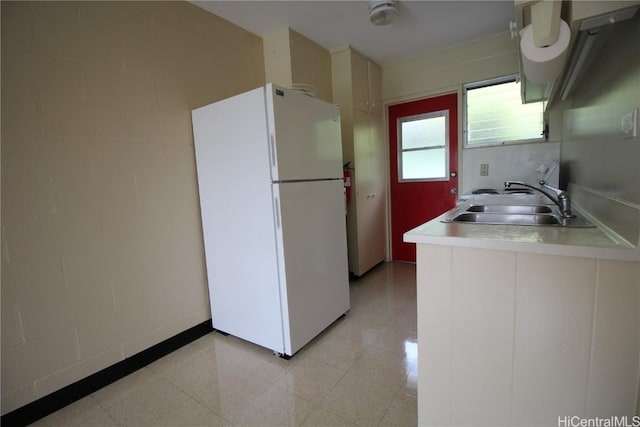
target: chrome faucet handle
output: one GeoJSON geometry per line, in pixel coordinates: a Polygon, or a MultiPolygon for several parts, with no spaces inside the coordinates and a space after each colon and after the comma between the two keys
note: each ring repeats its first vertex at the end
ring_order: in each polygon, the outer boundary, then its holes
{"type": "Polygon", "coordinates": [[[552,191],[557,195],[559,196],[564,193],[566,193],[565,191],[551,186],[547,184],[546,183],[544,180],[541,180],[538,182],[540,186],[544,187],[552,191]]]}

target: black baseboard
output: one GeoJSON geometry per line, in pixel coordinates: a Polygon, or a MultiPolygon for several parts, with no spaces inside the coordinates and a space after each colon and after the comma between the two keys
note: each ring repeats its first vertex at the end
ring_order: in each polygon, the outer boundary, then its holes
{"type": "Polygon", "coordinates": [[[0,422],[1,426],[24,426],[34,422],[86,396],[111,383],[128,375],[191,342],[213,331],[211,320],[207,320],[143,351],[78,381],[39,399],[2,416],[0,422]]]}

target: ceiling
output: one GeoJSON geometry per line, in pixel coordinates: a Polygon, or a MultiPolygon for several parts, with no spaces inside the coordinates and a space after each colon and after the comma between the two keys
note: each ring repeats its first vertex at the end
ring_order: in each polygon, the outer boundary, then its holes
{"type": "Polygon", "coordinates": [[[328,1],[309,0],[287,1],[210,1],[194,0],[193,3],[259,36],[263,36],[281,28],[288,27],[328,49],[350,45],[379,64],[384,65],[430,52],[463,42],[507,31],[509,27],[509,21],[514,19],[514,2],[507,0],[492,1],[486,0],[400,1],[398,5],[398,16],[395,22],[387,26],[376,26],[370,23],[368,17],[368,1],[328,1]]]}

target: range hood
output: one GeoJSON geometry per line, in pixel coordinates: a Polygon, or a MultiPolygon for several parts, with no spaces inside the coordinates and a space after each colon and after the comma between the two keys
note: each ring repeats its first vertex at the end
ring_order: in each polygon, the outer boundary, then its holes
{"type": "Polygon", "coordinates": [[[547,101],[547,107],[555,101],[567,99],[576,83],[594,45],[597,38],[608,31],[600,31],[618,22],[633,18],[640,7],[640,0],[624,1],[600,0],[601,1],[583,0],[564,1],[556,0],[514,0],[516,21],[511,26],[512,37],[518,41],[518,52],[519,68],[521,79],[521,94],[523,103],[547,101]],[[543,83],[535,83],[526,78],[523,69],[518,33],[524,28],[531,23],[531,7],[542,2],[562,3],[562,19],[569,24],[571,32],[571,39],[569,47],[569,60],[559,77],[551,81],[543,83]]]}
{"type": "Polygon", "coordinates": [[[640,4],[599,16],[583,20],[580,25],[575,48],[570,59],[566,72],[558,93],[561,101],[566,100],[570,94],[579,76],[591,50],[602,28],[609,25],[626,20],[632,19],[640,8],[640,4]]]}

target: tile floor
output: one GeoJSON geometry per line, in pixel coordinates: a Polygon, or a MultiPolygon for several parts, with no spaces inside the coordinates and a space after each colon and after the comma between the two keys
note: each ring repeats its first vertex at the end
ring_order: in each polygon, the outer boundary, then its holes
{"type": "Polygon", "coordinates": [[[211,333],[120,380],[36,422],[38,426],[209,426],[413,426],[417,425],[417,366],[415,265],[400,263],[384,263],[351,284],[351,311],[287,361],[273,356],[270,351],[233,337],[211,333]]]}

